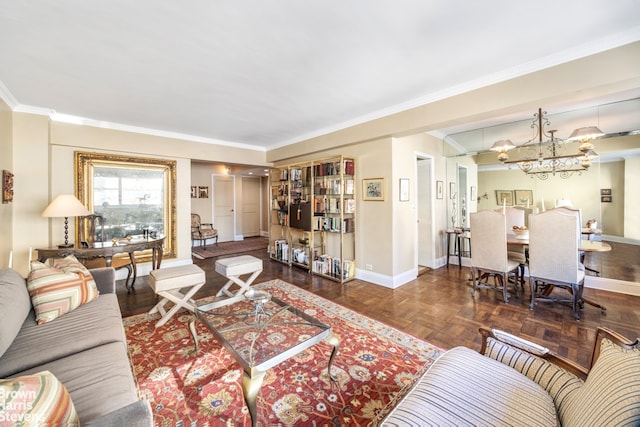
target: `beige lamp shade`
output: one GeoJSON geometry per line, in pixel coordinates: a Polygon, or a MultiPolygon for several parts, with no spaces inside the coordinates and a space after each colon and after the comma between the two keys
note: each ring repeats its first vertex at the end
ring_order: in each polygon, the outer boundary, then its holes
{"type": "Polygon", "coordinates": [[[73,195],[58,195],[47,207],[41,214],[44,217],[65,217],[64,228],[65,241],[64,245],[59,245],[59,247],[72,247],[73,245],[68,243],[68,218],[70,217],[90,215],[90,213],[86,207],[73,195]]]}
{"type": "Polygon", "coordinates": [[[494,143],[490,149],[492,151],[504,152],[508,150],[512,149],[516,147],[510,140],[499,140],[494,143]]]}
{"type": "Polygon", "coordinates": [[[568,141],[579,140],[583,141],[590,140],[601,136],[605,134],[596,126],[589,126],[580,128],[574,130],[567,140],[568,141]]]}
{"type": "Polygon", "coordinates": [[[90,214],[89,210],[73,195],[58,195],[47,207],[42,213],[41,216],[46,217],[67,217],[84,216],[90,214]]]}

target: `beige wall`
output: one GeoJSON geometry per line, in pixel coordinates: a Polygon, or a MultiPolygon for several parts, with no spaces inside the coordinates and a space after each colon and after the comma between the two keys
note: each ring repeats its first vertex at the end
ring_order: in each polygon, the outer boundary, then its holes
{"type": "MultiPolygon", "coordinates": [[[[13,162],[12,132],[13,128],[12,123],[12,112],[8,105],[0,99],[0,170],[7,170],[14,173],[13,162]]],[[[11,203],[2,203],[0,206],[0,268],[7,267],[9,255],[13,245],[13,211],[11,203]]]]}

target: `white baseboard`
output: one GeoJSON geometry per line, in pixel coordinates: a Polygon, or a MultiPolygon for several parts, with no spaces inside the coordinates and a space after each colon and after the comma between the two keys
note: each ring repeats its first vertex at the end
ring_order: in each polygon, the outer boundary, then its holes
{"type": "Polygon", "coordinates": [[[587,288],[597,289],[631,295],[640,296],[640,283],[592,276],[586,276],[585,279],[584,286],[587,288]]]}

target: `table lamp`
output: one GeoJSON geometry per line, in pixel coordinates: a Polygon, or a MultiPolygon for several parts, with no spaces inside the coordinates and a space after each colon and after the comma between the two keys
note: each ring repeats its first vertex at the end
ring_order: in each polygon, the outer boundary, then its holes
{"type": "Polygon", "coordinates": [[[64,217],[65,221],[64,223],[65,231],[64,230],[65,237],[65,241],[64,245],[59,245],[59,248],[73,247],[73,244],[68,244],[68,218],[70,217],[90,215],[90,213],[86,207],[73,195],[58,195],[47,207],[41,214],[44,217],[64,217]]]}

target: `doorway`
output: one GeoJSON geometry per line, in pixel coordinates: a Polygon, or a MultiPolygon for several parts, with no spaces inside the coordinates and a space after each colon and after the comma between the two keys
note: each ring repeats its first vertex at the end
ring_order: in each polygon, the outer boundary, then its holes
{"type": "Polygon", "coordinates": [[[419,271],[424,267],[435,269],[435,249],[434,226],[433,219],[434,215],[433,190],[434,184],[433,157],[419,154],[416,157],[416,174],[417,204],[416,208],[417,222],[417,237],[416,241],[417,265],[419,271]]]}
{"type": "Polygon", "coordinates": [[[236,222],[235,207],[235,177],[227,175],[218,175],[214,174],[212,177],[213,199],[213,213],[214,223],[218,231],[219,242],[235,241],[235,226],[236,222]]]}

